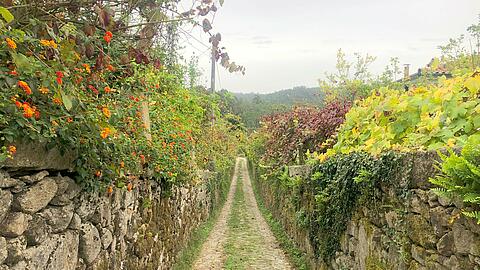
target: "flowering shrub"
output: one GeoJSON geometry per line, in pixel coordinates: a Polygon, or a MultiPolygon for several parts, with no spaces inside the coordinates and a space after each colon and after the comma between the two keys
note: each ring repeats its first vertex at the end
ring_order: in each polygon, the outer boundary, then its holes
{"type": "MultiPolygon", "coordinates": [[[[206,108],[203,94],[183,89],[181,68],[161,66],[161,58],[151,60],[144,54],[129,47],[125,41],[116,38],[115,32],[92,27],[81,30],[68,22],[61,27],[52,29],[49,24],[35,21],[36,26],[23,29],[37,29],[31,32],[4,26],[0,28],[0,85],[2,89],[0,96],[0,136],[4,144],[0,157],[0,161],[9,158],[15,158],[16,150],[15,144],[20,138],[79,153],[74,166],[80,182],[88,189],[106,188],[110,192],[113,186],[131,188],[138,180],[138,176],[146,173],[162,183],[174,183],[180,181],[179,175],[192,169],[193,157],[189,154],[196,149],[196,141],[202,140],[202,130],[206,117],[206,108]],[[150,107],[151,127],[147,126],[147,107],[150,107]]],[[[199,163],[193,166],[203,166],[199,163]]],[[[214,144],[219,142],[209,141],[214,144]]]]}
{"type": "Polygon", "coordinates": [[[269,160],[276,164],[288,164],[294,161],[297,157],[303,158],[301,155],[308,151],[322,151],[322,144],[334,135],[338,126],[344,121],[344,117],[350,107],[350,103],[331,102],[321,109],[302,107],[298,107],[289,112],[274,115],[263,118],[263,122],[262,132],[266,133],[268,138],[266,142],[264,160],[269,160]]]}
{"type": "Polygon", "coordinates": [[[394,150],[405,151],[426,149],[431,150],[438,149],[447,145],[451,147],[463,145],[468,135],[478,132],[480,128],[480,73],[475,73],[449,79],[441,78],[437,85],[430,85],[414,88],[406,92],[387,88],[381,88],[369,97],[356,103],[354,107],[347,113],[345,122],[340,127],[336,144],[324,154],[318,155],[321,160],[329,156],[341,153],[346,154],[359,151],[364,151],[377,156],[383,151],[394,150]]]}

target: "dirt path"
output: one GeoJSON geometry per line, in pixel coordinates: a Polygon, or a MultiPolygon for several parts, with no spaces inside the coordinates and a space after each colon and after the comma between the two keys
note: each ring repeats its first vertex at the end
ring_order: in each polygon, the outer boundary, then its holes
{"type": "Polygon", "coordinates": [[[230,190],[227,200],[219,218],[211,234],[202,248],[201,254],[194,265],[193,269],[292,269],[284,253],[281,249],[266,222],[259,211],[255,198],[247,168],[247,163],[245,158],[237,158],[235,171],[230,190]]]}
{"type": "Polygon", "coordinates": [[[205,243],[203,244],[202,249],[198,258],[193,265],[192,269],[205,270],[210,270],[223,269],[224,260],[225,260],[223,248],[225,244],[227,231],[227,219],[231,211],[234,195],[236,191],[240,159],[237,158],[233,177],[228,195],[222,210],[216,223],[205,243]]]}

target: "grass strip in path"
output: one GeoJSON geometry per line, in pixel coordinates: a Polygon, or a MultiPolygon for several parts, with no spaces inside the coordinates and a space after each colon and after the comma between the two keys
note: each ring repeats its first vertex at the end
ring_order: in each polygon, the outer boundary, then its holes
{"type": "Polygon", "coordinates": [[[262,239],[252,227],[250,223],[251,217],[249,217],[245,201],[245,197],[243,189],[244,181],[244,177],[241,173],[238,179],[236,192],[234,198],[231,216],[229,217],[228,224],[229,231],[225,249],[226,256],[225,269],[247,269],[248,267],[255,258],[260,255],[259,249],[262,239]]]}

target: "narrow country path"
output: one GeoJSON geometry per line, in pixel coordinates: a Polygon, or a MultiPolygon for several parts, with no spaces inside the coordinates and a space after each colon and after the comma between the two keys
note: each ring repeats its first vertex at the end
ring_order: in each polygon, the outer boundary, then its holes
{"type": "Polygon", "coordinates": [[[203,246],[199,257],[194,264],[193,269],[199,270],[214,269],[292,269],[284,253],[279,246],[269,227],[259,211],[252,187],[247,167],[247,163],[245,158],[237,158],[236,163],[235,170],[227,200],[223,209],[211,233],[203,246]]]}

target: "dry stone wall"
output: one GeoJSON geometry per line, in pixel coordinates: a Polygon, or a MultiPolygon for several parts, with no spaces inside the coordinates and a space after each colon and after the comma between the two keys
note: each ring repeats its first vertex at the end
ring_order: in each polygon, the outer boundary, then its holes
{"type": "Polygon", "coordinates": [[[42,163],[31,167],[28,162],[22,161],[24,165],[12,164],[0,172],[0,270],[41,269],[63,270],[74,269],[169,269],[175,261],[175,257],[186,244],[193,229],[208,218],[213,207],[220,203],[228,187],[227,179],[217,174],[203,173],[204,181],[200,184],[172,188],[167,197],[161,187],[150,184],[129,191],[117,189],[111,194],[94,194],[83,191],[67,173],[49,170],[42,163]],[[46,170],[31,171],[39,167],[46,170]]]}
{"type": "MultiPolygon", "coordinates": [[[[440,198],[430,191],[431,185],[427,180],[436,174],[435,163],[438,159],[436,153],[417,153],[403,158],[403,168],[394,178],[406,183],[394,188],[387,186],[382,187],[382,200],[374,205],[358,205],[343,237],[335,257],[331,262],[325,262],[316,256],[316,251],[311,240],[316,232],[301,222],[300,211],[310,211],[315,203],[313,192],[309,190],[303,190],[300,200],[301,207],[295,207],[290,198],[298,194],[274,184],[270,181],[255,180],[266,205],[271,211],[275,218],[280,221],[287,232],[307,254],[312,269],[463,269],[480,269],[480,226],[473,220],[462,215],[460,210],[463,206],[461,202],[440,198]]],[[[289,167],[290,176],[309,177],[309,168],[304,166],[289,167]]]]}

